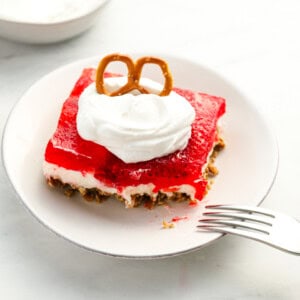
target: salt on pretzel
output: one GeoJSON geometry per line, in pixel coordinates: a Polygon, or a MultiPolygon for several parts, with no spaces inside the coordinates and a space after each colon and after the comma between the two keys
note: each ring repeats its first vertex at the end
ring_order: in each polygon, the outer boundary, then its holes
{"type": "Polygon", "coordinates": [[[167,96],[171,92],[173,84],[173,79],[169,69],[167,63],[161,59],[154,57],[148,56],[139,58],[135,63],[129,56],[118,54],[111,54],[104,57],[100,62],[97,69],[96,74],[96,89],[99,94],[105,94],[109,96],[117,96],[122,95],[128,93],[133,90],[138,90],[142,93],[149,94],[148,90],[140,85],[140,80],[143,68],[145,64],[155,64],[159,66],[165,79],[164,86],[162,90],[159,94],[159,96],[167,96]],[[110,93],[105,89],[104,78],[104,73],[109,63],[117,61],[122,62],[126,64],[128,70],[127,79],[127,83],[122,87],[110,93]]]}

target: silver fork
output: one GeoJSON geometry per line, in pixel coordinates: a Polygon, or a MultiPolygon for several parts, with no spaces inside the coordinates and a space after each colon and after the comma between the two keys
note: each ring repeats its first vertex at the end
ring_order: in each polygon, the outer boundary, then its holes
{"type": "Polygon", "coordinates": [[[282,213],[259,207],[242,206],[222,205],[210,205],[205,207],[210,210],[203,213],[204,218],[198,221],[201,223],[197,227],[205,231],[210,231],[222,233],[228,233],[241,236],[261,242],[286,252],[297,255],[300,255],[300,222],[293,218],[282,213]]]}

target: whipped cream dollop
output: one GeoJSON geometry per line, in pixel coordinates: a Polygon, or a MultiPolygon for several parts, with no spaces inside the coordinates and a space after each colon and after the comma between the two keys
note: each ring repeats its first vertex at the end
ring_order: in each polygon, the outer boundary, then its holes
{"type": "MultiPolygon", "coordinates": [[[[131,163],[145,161],[164,156],[166,155],[185,148],[191,135],[191,125],[195,118],[195,113],[194,109],[186,99],[173,91],[167,96],[159,96],[155,94],[162,90],[162,86],[158,83],[146,78],[141,78],[140,84],[146,88],[152,94],[141,94],[137,91],[119,96],[110,97],[104,94],[98,94],[94,83],[88,86],[81,95],[78,102],[77,129],[79,134],[83,139],[95,142],[103,146],[126,163],[131,163]]],[[[105,87],[108,92],[112,91],[125,85],[127,81],[126,77],[105,78],[105,87]]]]}

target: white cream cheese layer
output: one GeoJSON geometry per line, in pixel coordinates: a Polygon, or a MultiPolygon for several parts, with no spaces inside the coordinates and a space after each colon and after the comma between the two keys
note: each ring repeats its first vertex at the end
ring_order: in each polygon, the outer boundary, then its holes
{"type": "MultiPolygon", "coordinates": [[[[191,125],[195,118],[195,113],[194,109],[186,99],[173,91],[167,96],[162,97],[155,94],[142,94],[136,91],[120,96],[111,97],[102,94],[98,94],[94,82],[84,90],[79,99],[79,105],[77,117],[77,129],[79,134],[83,139],[92,141],[105,147],[122,160],[127,163],[131,163],[145,161],[166,155],[185,148],[191,135],[191,125]]],[[[105,83],[107,91],[115,90],[126,83],[127,78],[122,77],[106,78],[105,83]]],[[[161,85],[149,79],[141,78],[141,85],[148,89],[151,93],[155,93],[162,89],[161,85]]]]}
{"type": "MultiPolygon", "coordinates": [[[[44,161],[43,166],[43,173],[46,178],[50,178],[59,179],[62,183],[66,183],[70,184],[75,188],[83,188],[87,189],[96,188],[104,192],[111,194],[119,194],[116,188],[110,187],[100,181],[96,179],[92,173],[87,173],[83,175],[80,171],[70,170],[64,168],[48,162],[44,161]]],[[[153,197],[156,197],[157,193],[153,192],[156,186],[152,183],[147,184],[140,184],[136,186],[128,186],[123,189],[120,194],[125,200],[125,206],[128,208],[134,207],[134,201],[130,196],[137,194],[147,194],[153,197]]],[[[195,188],[190,185],[184,184],[176,187],[178,192],[183,193],[190,195],[191,199],[194,199],[195,193],[195,188]]],[[[172,192],[165,192],[168,196],[172,196],[172,192]]],[[[164,192],[162,189],[161,192],[164,192]]]]}

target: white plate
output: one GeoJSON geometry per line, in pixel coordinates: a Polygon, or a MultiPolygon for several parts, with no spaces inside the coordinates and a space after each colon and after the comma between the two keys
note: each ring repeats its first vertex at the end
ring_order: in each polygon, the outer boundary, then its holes
{"type": "MultiPolygon", "coordinates": [[[[125,209],[122,203],[112,200],[99,204],[86,202],[77,197],[69,199],[57,191],[47,187],[42,174],[42,164],[45,145],[55,129],[62,104],[84,67],[97,66],[98,58],[85,59],[63,67],[44,77],[31,87],[15,106],[8,119],[3,140],[3,158],[7,173],[15,189],[26,206],[44,225],[63,237],[85,248],[105,254],[123,257],[146,258],[169,256],[187,252],[205,245],[219,238],[221,234],[197,232],[197,221],[201,216],[205,204],[226,203],[258,205],[268,193],[275,177],[278,163],[277,144],[265,121],[245,96],[223,78],[207,68],[187,60],[159,55],[167,60],[172,71],[176,86],[182,87],[222,96],[227,99],[227,112],[223,119],[222,131],[227,146],[217,159],[217,165],[220,171],[207,197],[197,207],[191,207],[186,204],[172,204],[170,208],[160,207],[150,210],[143,208],[125,209]],[[176,216],[188,218],[175,223],[175,229],[162,229],[162,220],[169,220],[176,216]]],[[[159,76],[148,68],[146,76],[159,76]]],[[[113,65],[114,71],[118,71],[119,65],[113,65]]]]}
{"type": "MultiPolygon", "coordinates": [[[[24,14],[21,19],[18,12],[15,16],[12,12],[12,5],[8,8],[0,12],[0,36],[11,40],[28,43],[39,44],[43,44],[59,42],[73,37],[82,33],[91,27],[97,20],[102,7],[108,0],[95,0],[91,2],[87,1],[80,9],[76,4],[77,10],[74,10],[74,6],[69,7],[66,16],[62,15],[62,9],[65,7],[57,7],[57,3],[51,6],[49,1],[49,3],[43,7],[46,8],[52,7],[53,11],[50,11],[49,13],[55,19],[45,19],[40,17],[35,20],[24,14]]],[[[42,6],[38,6],[37,12],[42,12],[41,15],[46,18],[46,13],[45,9],[41,10],[42,6]]],[[[20,8],[16,8],[15,10],[17,13],[20,8]]],[[[16,5],[19,3],[15,1],[16,5]]]]}

